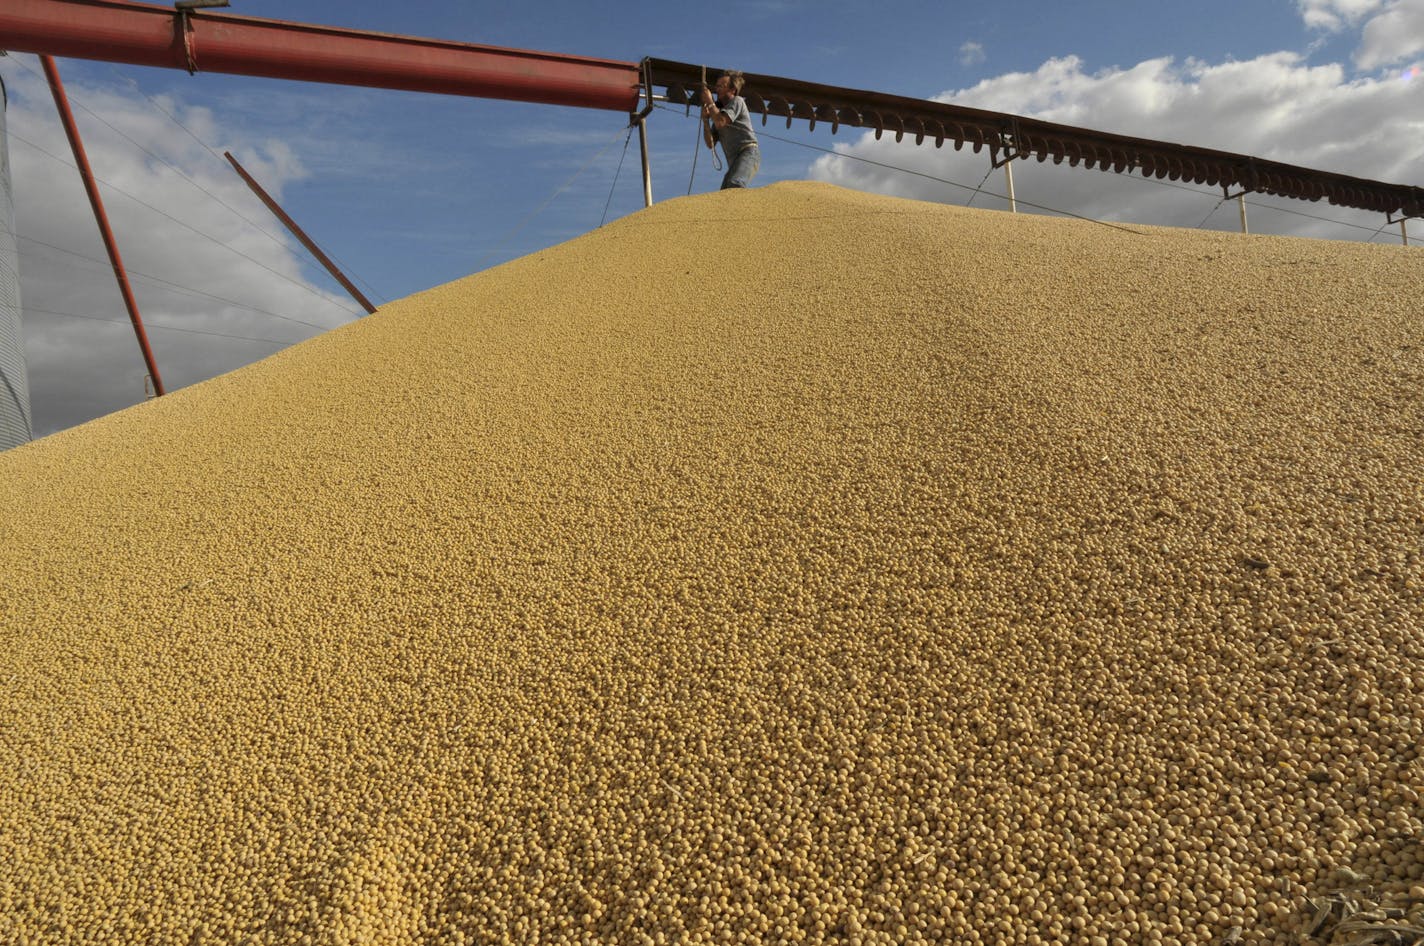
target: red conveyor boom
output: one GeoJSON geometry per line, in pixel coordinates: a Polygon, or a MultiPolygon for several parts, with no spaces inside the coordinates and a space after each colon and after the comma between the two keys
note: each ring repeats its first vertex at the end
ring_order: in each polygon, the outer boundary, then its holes
{"type": "Polygon", "coordinates": [[[3,0],[0,4],[0,49],[149,66],[501,99],[631,112],[636,110],[640,87],[640,64],[320,26],[194,10],[187,12],[126,0],[3,0]]]}

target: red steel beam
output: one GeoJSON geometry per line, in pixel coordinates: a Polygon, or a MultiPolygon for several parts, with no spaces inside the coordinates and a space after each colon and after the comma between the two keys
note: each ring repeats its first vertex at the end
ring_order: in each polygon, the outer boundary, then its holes
{"type": "Polygon", "coordinates": [[[128,0],[3,0],[0,4],[0,49],[150,66],[511,100],[632,112],[636,109],[640,87],[639,63],[494,47],[198,11],[186,12],[128,0]]]}
{"type": "Polygon", "coordinates": [[[229,151],[223,154],[239,176],[272,213],[297,237],[308,250],[365,310],[369,314],[375,314],[376,308],[328,256],[245,169],[229,151]]]}
{"type": "Polygon", "coordinates": [[[76,125],[54,59],[47,55],[41,55],[42,65],[49,84],[106,249],[156,394],[160,396],[165,393],[163,385],[126,273],[90,164],[76,125]]]}

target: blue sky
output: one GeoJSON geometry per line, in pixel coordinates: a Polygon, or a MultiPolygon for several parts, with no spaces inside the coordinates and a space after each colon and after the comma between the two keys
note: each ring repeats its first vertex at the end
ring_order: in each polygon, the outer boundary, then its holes
{"type": "MultiPolygon", "coordinates": [[[[218,154],[231,149],[376,301],[396,299],[571,238],[642,207],[637,141],[620,113],[180,72],[65,59],[60,65],[121,243],[166,383],[171,390],[240,366],[355,317],[354,305],[247,193],[218,154]]],[[[881,3],[732,0],[721,5],[419,2],[233,0],[232,13],[624,60],[653,56],[1027,114],[1072,124],[1247,153],[1369,178],[1424,186],[1424,53],[1424,0],[1262,0],[1153,5],[1142,12],[1120,2],[881,3]]],[[[7,117],[34,426],[39,436],[144,400],[143,368],[77,180],[34,55],[16,54],[0,60],[10,99],[7,117]]],[[[982,179],[974,206],[1001,210],[1002,181],[983,157],[795,127],[773,120],[765,129],[760,183],[809,178],[921,199],[964,203],[982,179]],[[861,162],[860,157],[964,184],[960,189],[861,162]]],[[[1233,230],[1239,219],[1215,194],[1030,163],[1015,171],[1020,199],[1103,219],[1233,230]]],[[[655,201],[715,189],[720,177],[703,151],[691,176],[697,124],[679,111],[659,110],[649,123],[655,201]]],[[[1249,207],[1253,232],[1399,242],[1398,227],[1338,208],[1263,198],[1249,207]]]]}

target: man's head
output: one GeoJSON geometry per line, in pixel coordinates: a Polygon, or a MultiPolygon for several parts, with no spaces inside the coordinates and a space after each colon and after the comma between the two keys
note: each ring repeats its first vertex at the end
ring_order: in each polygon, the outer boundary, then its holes
{"type": "Polygon", "coordinates": [[[742,72],[737,70],[729,70],[717,79],[715,85],[716,94],[720,98],[729,98],[740,94],[744,83],[744,76],[742,72]]]}

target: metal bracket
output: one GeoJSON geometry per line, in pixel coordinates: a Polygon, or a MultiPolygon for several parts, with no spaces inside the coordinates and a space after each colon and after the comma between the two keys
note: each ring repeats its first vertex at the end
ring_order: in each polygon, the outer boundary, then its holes
{"type": "MultiPolygon", "coordinates": [[[[1248,180],[1253,184],[1259,182],[1260,178],[1255,159],[1248,156],[1244,165],[1236,165],[1234,169],[1240,179],[1248,180]]],[[[1255,191],[1254,187],[1242,184],[1242,190],[1236,194],[1230,194],[1228,183],[1222,183],[1223,200],[1227,200],[1239,198],[1255,191]]]]}
{"type": "Polygon", "coordinates": [[[1409,241],[1406,221],[1410,219],[1416,219],[1424,216],[1419,214],[1411,215],[1405,215],[1398,218],[1394,218],[1391,212],[1386,212],[1387,221],[1386,226],[1392,225],[1398,223],[1400,227],[1402,241],[1404,246],[1409,246],[1409,241]]]}
{"type": "Polygon", "coordinates": [[[193,76],[198,71],[196,49],[193,42],[193,30],[189,14],[196,9],[229,7],[229,0],[176,0],[175,7],[177,18],[176,26],[183,40],[188,72],[193,76]]]}
{"type": "Polygon", "coordinates": [[[175,26],[182,40],[186,59],[186,68],[190,75],[195,75],[197,71],[196,52],[192,40],[193,32],[188,10],[179,6],[177,10],[175,26]]]}
{"type": "Polygon", "coordinates": [[[1005,156],[1001,159],[994,158],[991,151],[991,166],[996,169],[1011,163],[1013,160],[1027,158],[1025,154],[1016,150],[1011,152],[1006,146],[1004,152],[1005,156]]]}
{"type": "Polygon", "coordinates": [[[641,72],[643,79],[643,87],[647,105],[640,111],[631,115],[630,125],[636,124],[644,119],[654,110],[655,106],[652,79],[651,58],[644,58],[641,65],[641,72]]]}
{"type": "Polygon", "coordinates": [[[1000,159],[993,157],[996,149],[991,146],[990,154],[992,167],[996,169],[1005,166],[1014,160],[1030,158],[1031,154],[1023,151],[1018,147],[1019,137],[1016,122],[1012,128],[1006,133],[1001,130],[999,134],[1000,139],[1004,144],[1004,157],[1000,159]]]}

